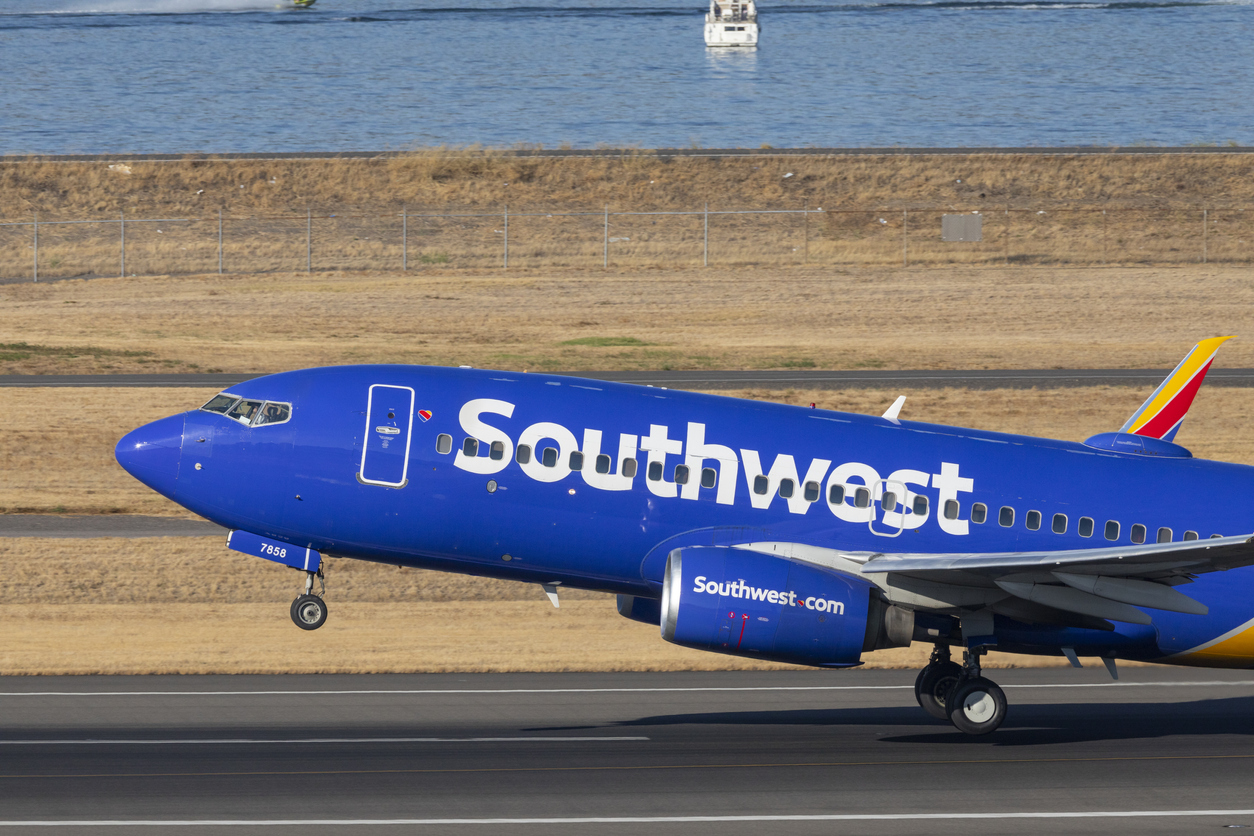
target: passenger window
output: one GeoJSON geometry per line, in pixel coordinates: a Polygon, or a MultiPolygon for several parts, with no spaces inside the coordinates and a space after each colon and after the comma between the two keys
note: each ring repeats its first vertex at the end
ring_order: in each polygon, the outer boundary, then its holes
{"type": "Polygon", "coordinates": [[[494,460],[499,461],[504,459],[504,443],[500,441],[495,441],[490,444],[489,455],[490,460],[494,460]]]}
{"type": "Polygon", "coordinates": [[[780,481],[779,490],[779,495],[784,498],[791,498],[794,492],[795,484],[791,479],[784,479],[780,481]]]}
{"type": "Polygon", "coordinates": [[[689,466],[680,464],[676,466],[674,472],[674,484],[681,485],[687,484],[689,476],[689,466]]]}
{"type": "Polygon", "coordinates": [[[951,499],[946,501],[943,507],[943,514],[946,519],[952,520],[957,519],[960,513],[960,503],[956,500],[951,499]]]}
{"type": "Polygon", "coordinates": [[[663,476],[663,463],[656,461],[649,463],[647,477],[651,481],[661,481],[663,476]]]}
{"type": "Polygon", "coordinates": [[[978,524],[983,524],[987,518],[987,506],[983,503],[974,503],[971,510],[971,522],[978,524]]]}
{"type": "Polygon", "coordinates": [[[542,453],[541,462],[543,466],[552,468],[556,467],[558,458],[558,449],[551,447],[543,449],[542,453]]]}
{"type": "Polygon", "coordinates": [[[622,475],[629,478],[634,478],[637,473],[638,462],[634,459],[624,459],[621,464],[622,475]]]}
{"type": "Polygon", "coordinates": [[[220,394],[213,397],[210,401],[199,409],[212,413],[225,414],[239,399],[236,395],[220,394]]]}
{"type": "Polygon", "coordinates": [[[1041,525],[1041,515],[1039,511],[1033,510],[1029,510],[1026,515],[1025,520],[1025,525],[1028,530],[1039,530],[1041,525]]]}
{"type": "Polygon", "coordinates": [[[530,445],[520,444],[516,449],[516,461],[520,464],[528,464],[531,460],[531,455],[532,451],[530,445]]]}
{"type": "Polygon", "coordinates": [[[870,499],[871,497],[869,489],[864,487],[860,487],[855,490],[855,506],[859,508],[868,508],[870,505],[870,499]]]}
{"type": "Polygon", "coordinates": [[[452,439],[451,435],[442,433],[437,436],[436,443],[436,449],[438,454],[447,454],[451,452],[452,446],[452,439]]]}
{"type": "Polygon", "coordinates": [[[291,408],[289,404],[284,403],[266,402],[257,416],[254,422],[255,426],[284,423],[289,420],[291,408]]]}
{"type": "Polygon", "coordinates": [[[1131,541],[1135,544],[1143,544],[1146,539],[1147,530],[1145,526],[1141,524],[1134,524],[1131,529],[1130,535],[1131,541]]]}
{"type": "Polygon", "coordinates": [[[584,456],[582,452],[578,451],[572,451],[569,456],[569,466],[572,471],[581,471],[584,463],[584,456]]]}
{"type": "Polygon", "coordinates": [[[717,470],[713,468],[703,468],[701,474],[701,486],[705,488],[713,488],[716,486],[717,478],[717,470]]]}
{"type": "Polygon", "coordinates": [[[1172,529],[1165,527],[1159,527],[1157,534],[1157,543],[1168,543],[1173,541],[1173,533],[1172,529]]]}
{"type": "Polygon", "coordinates": [[[881,507],[887,512],[894,512],[897,506],[897,498],[895,493],[891,491],[886,491],[882,494],[881,501],[881,507]]]}
{"type": "Polygon", "coordinates": [[[813,481],[805,482],[803,498],[808,502],[813,502],[817,501],[821,493],[820,487],[818,483],[813,481]]]}
{"type": "Polygon", "coordinates": [[[477,456],[478,448],[478,440],[472,437],[468,437],[464,439],[462,451],[464,456],[469,457],[473,457],[477,456]]]}
{"type": "Polygon", "coordinates": [[[1186,530],[1183,535],[1183,541],[1194,541],[1199,539],[1199,535],[1196,531],[1186,530]]]}
{"type": "Polygon", "coordinates": [[[244,424],[250,424],[260,407],[262,402],[255,400],[241,400],[226,413],[227,417],[232,418],[244,424]]]}
{"type": "Polygon", "coordinates": [[[1120,525],[1117,521],[1109,520],[1105,523],[1104,532],[1104,538],[1110,541],[1116,541],[1119,539],[1120,525]]]}
{"type": "Polygon", "coordinates": [[[913,513],[917,516],[926,516],[928,512],[928,498],[925,496],[915,496],[913,503],[913,513]]]}
{"type": "Polygon", "coordinates": [[[606,474],[610,473],[612,462],[610,456],[603,454],[599,454],[595,460],[595,472],[599,474],[606,474]]]}
{"type": "Polygon", "coordinates": [[[1009,506],[1004,506],[1000,508],[998,520],[1000,526],[1005,527],[1010,527],[1014,525],[1015,512],[1013,508],[1009,506]]]}
{"type": "Polygon", "coordinates": [[[1087,517],[1081,517],[1078,524],[1078,534],[1082,537],[1087,538],[1092,536],[1094,532],[1094,519],[1087,517]]]}
{"type": "Polygon", "coordinates": [[[757,475],[754,480],[753,490],[755,494],[762,495],[766,495],[769,488],[769,481],[767,477],[762,475],[757,475]]]}
{"type": "Polygon", "coordinates": [[[1058,534],[1066,534],[1068,523],[1068,517],[1064,514],[1058,513],[1053,516],[1052,523],[1052,532],[1058,534]]]}
{"type": "Polygon", "coordinates": [[[836,505],[843,504],[845,499],[845,489],[844,485],[837,484],[830,487],[828,500],[831,505],[836,505]]]}

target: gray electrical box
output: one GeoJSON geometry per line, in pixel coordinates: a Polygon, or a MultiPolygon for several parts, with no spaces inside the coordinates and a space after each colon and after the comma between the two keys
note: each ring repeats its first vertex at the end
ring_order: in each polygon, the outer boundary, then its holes
{"type": "Polygon", "coordinates": [[[982,242],[982,214],[947,214],[942,216],[942,240],[946,242],[982,242]]]}

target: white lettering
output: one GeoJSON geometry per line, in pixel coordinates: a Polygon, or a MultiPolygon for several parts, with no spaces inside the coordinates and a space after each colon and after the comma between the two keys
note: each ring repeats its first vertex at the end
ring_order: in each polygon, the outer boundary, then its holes
{"type": "Polygon", "coordinates": [[[785,499],[791,514],[806,514],[811,504],[804,498],[804,483],[811,481],[820,482],[831,464],[830,460],[820,459],[812,459],[803,480],[798,478],[794,456],[786,454],[777,455],[769,471],[763,475],[759,452],[742,448],[741,452],[745,468],[745,476],[752,506],[761,509],[768,508],[778,491],[780,482],[784,479],[790,479],[794,485],[793,494],[785,499]],[[766,476],[768,484],[766,494],[758,494],[753,488],[758,476],[766,476]]]}
{"type": "Polygon", "coordinates": [[[943,532],[956,535],[967,535],[969,526],[967,519],[947,519],[944,513],[945,502],[957,499],[959,493],[969,493],[973,491],[973,480],[959,476],[959,465],[955,463],[943,462],[940,474],[931,474],[931,485],[939,491],[937,520],[943,532]]]}
{"type": "Polygon", "coordinates": [[[681,487],[681,498],[693,500],[698,499],[700,490],[700,473],[706,460],[711,459],[718,463],[718,476],[716,486],[716,500],[717,504],[734,505],[739,463],[733,450],[725,446],[705,443],[705,424],[689,422],[687,426],[687,451],[685,462],[690,472],[689,481],[681,487]]]}
{"type": "Polygon", "coordinates": [[[607,473],[598,473],[596,467],[596,460],[601,453],[602,431],[592,429],[584,429],[583,450],[585,457],[584,467],[581,472],[585,482],[590,486],[602,490],[616,491],[631,490],[634,477],[622,476],[622,461],[626,459],[634,459],[636,455],[637,436],[633,434],[620,434],[618,456],[611,459],[611,470],[607,473]]]}
{"type": "Polygon", "coordinates": [[[528,427],[520,434],[518,443],[531,446],[533,453],[528,462],[520,465],[523,471],[532,478],[541,482],[557,482],[569,475],[570,471],[569,459],[570,453],[578,449],[576,439],[571,431],[560,425],[549,422],[539,422],[528,427]],[[549,468],[543,464],[543,454],[539,442],[545,439],[551,439],[557,443],[558,454],[555,466],[549,468]]]}
{"type": "MultiPolygon", "coordinates": [[[[900,497],[900,510],[885,513],[883,519],[884,525],[890,529],[918,529],[930,516],[930,509],[922,514],[914,514],[913,503],[919,495],[906,489],[904,497],[900,497]]],[[[927,488],[929,481],[929,474],[921,471],[909,469],[899,469],[890,474],[885,481],[899,483],[905,487],[912,484],[927,488]]]]}
{"type": "Polygon", "coordinates": [[[504,401],[484,398],[471,400],[464,404],[459,413],[459,422],[466,434],[479,440],[480,446],[488,450],[493,442],[501,442],[504,446],[504,453],[500,459],[493,459],[488,456],[467,456],[459,448],[454,461],[454,466],[469,472],[479,474],[491,474],[499,472],[508,465],[513,455],[513,442],[504,432],[481,421],[479,416],[484,413],[501,415],[507,418],[511,417],[516,405],[504,401]]]}
{"type": "Polygon", "coordinates": [[[706,576],[698,576],[694,581],[694,593],[704,593],[706,590],[706,576]]]}
{"type": "Polygon", "coordinates": [[[828,505],[833,514],[839,519],[849,522],[867,524],[874,516],[874,508],[870,506],[863,508],[854,507],[853,503],[857,484],[848,485],[851,478],[858,479],[870,490],[880,479],[879,473],[869,465],[856,462],[850,462],[837,466],[828,477],[827,484],[828,505]],[[831,487],[837,484],[847,485],[845,501],[835,504],[830,503],[831,487]]]}
{"type": "Polygon", "coordinates": [[[673,481],[667,481],[665,477],[666,460],[667,454],[678,455],[683,451],[683,441],[668,439],[668,426],[652,424],[650,428],[650,434],[640,440],[640,449],[649,452],[645,483],[650,492],[660,497],[676,497],[678,488],[673,481]],[[652,469],[655,462],[662,467],[662,479],[657,481],[647,478],[648,470],[652,469]]]}

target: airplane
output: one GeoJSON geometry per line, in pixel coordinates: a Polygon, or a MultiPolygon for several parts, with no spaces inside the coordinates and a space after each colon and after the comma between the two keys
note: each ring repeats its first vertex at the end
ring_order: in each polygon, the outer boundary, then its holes
{"type": "Polygon", "coordinates": [[[663,639],[689,648],[822,668],[857,667],[864,652],[925,642],[935,646],[914,687],[921,708],[967,734],[992,733],[1007,717],[1006,695],[982,673],[981,658],[988,651],[1100,659],[1115,678],[1118,659],[1211,667],[1254,668],[1254,506],[1254,467],[1197,459],[1173,440],[1225,336],[1200,342],[1121,428],[1077,443],[902,420],[902,397],[879,417],[546,374],[400,365],[338,366],[279,373],[245,381],[195,409],[141,426],[118,441],[115,458],[133,477],[186,508],[231,530],[228,548],[298,569],[306,576],[289,614],[300,629],[315,630],[327,620],[327,602],[313,587],[331,556],[539,584],[556,607],[562,586],[615,593],[620,615],[659,627],[663,639]]]}

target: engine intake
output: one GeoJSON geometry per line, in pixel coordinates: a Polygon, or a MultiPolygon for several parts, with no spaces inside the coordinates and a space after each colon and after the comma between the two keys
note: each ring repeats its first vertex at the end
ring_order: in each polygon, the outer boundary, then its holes
{"type": "Polygon", "coordinates": [[[872,585],[864,580],[801,561],[726,547],[694,547],[676,550],[669,555],[664,577],[661,610],[661,632],[666,641],[697,649],[782,662],[827,667],[857,666],[868,636],[868,616],[872,585]]]}

